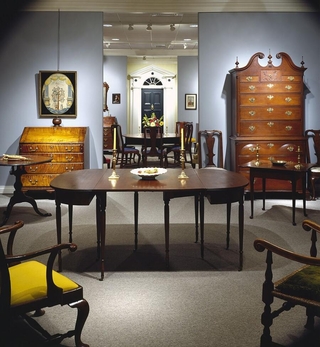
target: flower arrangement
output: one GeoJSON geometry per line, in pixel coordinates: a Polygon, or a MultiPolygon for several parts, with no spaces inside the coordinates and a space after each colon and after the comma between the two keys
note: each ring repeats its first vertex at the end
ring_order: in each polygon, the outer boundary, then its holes
{"type": "Polygon", "coordinates": [[[163,118],[163,116],[162,116],[158,119],[154,112],[153,112],[149,118],[146,114],[145,114],[143,118],[142,123],[144,127],[146,126],[155,127],[159,127],[164,125],[163,118]]]}

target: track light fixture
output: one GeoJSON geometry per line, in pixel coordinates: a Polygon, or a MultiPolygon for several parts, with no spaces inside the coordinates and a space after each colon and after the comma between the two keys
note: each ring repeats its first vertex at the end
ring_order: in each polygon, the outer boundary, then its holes
{"type": "Polygon", "coordinates": [[[129,31],[134,30],[133,25],[134,24],[129,24],[128,29],[129,31]]]}
{"type": "Polygon", "coordinates": [[[149,23],[147,26],[146,30],[149,31],[153,30],[152,29],[152,24],[149,23]]]}
{"type": "Polygon", "coordinates": [[[170,24],[170,29],[171,31],[175,31],[175,24],[170,24]]]}

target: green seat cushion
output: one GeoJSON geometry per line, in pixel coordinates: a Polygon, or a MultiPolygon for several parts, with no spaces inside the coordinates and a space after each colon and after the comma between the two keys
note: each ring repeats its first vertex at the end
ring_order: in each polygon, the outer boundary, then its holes
{"type": "Polygon", "coordinates": [[[316,266],[308,266],[303,268],[299,271],[290,276],[278,285],[275,288],[285,294],[300,297],[311,300],[320,301],[320,267],[316,266]]]}

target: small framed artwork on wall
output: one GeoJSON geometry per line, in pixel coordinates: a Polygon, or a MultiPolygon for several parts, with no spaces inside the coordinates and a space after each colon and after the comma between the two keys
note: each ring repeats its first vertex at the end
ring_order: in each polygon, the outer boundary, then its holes
{"type": "Polygon", "coordinates": [[[75,118],[77,115],[77,72],[73,71],[39,71],[39,111],[40,117],[60,117],[58,118],[66,117],[75,118]]]}
{"type": "Polygon", "coordinates": [[[119,98],[121,98],[120,93],[115,93],[117,94],[112,94],[112,104],[119,104],[121,103],[121,99],[119,98]]]}
{"type": "Polygon", "coordinates": [[[197,94],[185,94],[185,109],[188,110],[196,110],[197,108],[197,94]]]}

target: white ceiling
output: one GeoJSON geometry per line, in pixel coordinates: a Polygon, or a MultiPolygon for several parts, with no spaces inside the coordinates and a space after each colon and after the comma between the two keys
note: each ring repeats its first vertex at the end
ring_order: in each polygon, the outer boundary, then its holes
{"type": "Polygon", "coordinates": [[[104,24],[111,24],[113,27],[104,27],[103,31],[104,41],[104,55],[136,57],[157,57],[196,56],[198,52],[198,29],[190,26],[198,23],[198,12],[308,12],[316,9],[310,4],[314,1],[292,0],[267,0],[261,1],[253,0],[149,0],[63,0],[36,0],[30,2],[26,10],[39,11],[94,11],[103,12],[104,24]],[[146,31],[147,24],[152,24],[152,30],[146,31]],[[175,31],[170,30],[170,24],[175,24],[175,31]],[[133,30],[128,30],[129,24],[133,24],[133,30]]]}

